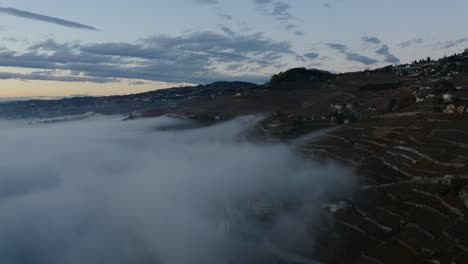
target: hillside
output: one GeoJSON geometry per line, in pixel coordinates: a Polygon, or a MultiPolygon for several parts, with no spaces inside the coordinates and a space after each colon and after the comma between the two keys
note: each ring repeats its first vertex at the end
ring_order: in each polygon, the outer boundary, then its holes
{"type": "MultiPolygon", "coordinates": [[[[335,128],[320,139],[304,143],[298,150],[310,158],[325,162],[333,160],[355,169],[359,178],[360,186],[353,196],[347,199],[334,201],[327,207],[332,221],[323,221],[320,242],[309,250],[325,263],[466,263],[468,256],[468,111],[468,51],[460,54],[434,61],[426,60],[407,65],[392,66],[370,71],[330,75],[324,80],[310,79],[303,69],[287,71],[273,78],[270,83],[247,91],[227,93],[219,96],[186,101],[178,107],[171,110],[171,114],[185,118],[218,121],[253,113],[263,113],[267,117],[258,125],[257,134],[272,140],[290,140],[311,132],[326,128],[335,128]]],[[[149,118],[166,112],[154,110],[145,114],[149,118]]]]}
{"type": "Polygon", "coordinates": [[[0,118],[49,118],[72,115],[78,115],[91,112],[110,115],[115,114],[126,115],[133,112],[141,112],[156,108],[161,108],[168,109],[176,107],[181,103],[188,100],[196,100],[202,98],[225,93],[230,93],[253,88],[256,84],[244,82],[215,82],[215,83],[190,87],[178,87],[147,92],[143,93],[119,96],[89,97],[81,97],[69,98],[58,100],[34,100],[9,102],[0,104],[0,118]]]}

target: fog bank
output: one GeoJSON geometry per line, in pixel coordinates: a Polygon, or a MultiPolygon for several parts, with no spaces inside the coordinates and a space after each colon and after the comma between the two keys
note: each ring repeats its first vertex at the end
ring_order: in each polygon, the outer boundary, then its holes
{"type": "Polygon", "coordinates": [[[0,222],[0,262],[28,264],[89,264],[120,263],[125,264],[144,263],[179,264],[260,263],[267,260],[278,251],[290,252],[296,248],[313,247],[315,229],[319,223],[323,203],[335,195],[344,195],[353,184],[352,172],[333,164],[319,165],[298,156],[287,145],[258,145],[243,139],[242,134],[257,121],[257,117],[247,117],[210,127],[181,130],[167,130],[162,128],[177,126],[186,121],[163,118],[122,122],[117,117],[93,117],[83,121],[45,125],[28,125],[22,121],[0,121],[0,222]]]}

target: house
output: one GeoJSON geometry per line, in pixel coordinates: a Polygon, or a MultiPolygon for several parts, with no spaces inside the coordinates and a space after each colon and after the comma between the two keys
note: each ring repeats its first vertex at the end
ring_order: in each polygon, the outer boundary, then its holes
{"type": "Polygon", "coordinates": [[[452,114],[456,112],[456,108],[457,109],[455,105],[451,104],[449,105],[448,105],[445,111],[447,113],[452,114]]]}
{"type": "Polygon", "coordinates": [[[446,185],[451,185],[454,178],[454,177],[449,175],[445,175],[441,180],[440,183],[446,185]]]}
{"type": "Polygon", "coordinates": [[[452,103],[454,100],[454,95],[452,94],[446,93],[448,94],[443,94],[443,98],[442,96],[444,102],[447,103],[452,103]]]}

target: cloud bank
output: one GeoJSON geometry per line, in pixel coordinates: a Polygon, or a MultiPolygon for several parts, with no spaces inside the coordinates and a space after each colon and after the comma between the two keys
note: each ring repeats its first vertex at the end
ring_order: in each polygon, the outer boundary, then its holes
{"type": "Polygon", "coordinates": [[[208,31],[194,32],[183,35],[156,35],[141,39],[135,42],[108,42],[89,44],[85,44],[78,42],[58,42],[51,39],[28,46],[26,53],[7,49],[0,50],[0,66],[39,69],[65,70],[80,73],[79,76],[102,78],[115,78],[142,79],[156,81],[202,83],[207,83],[219,80],[232,80],[239,79],[255,82],[263,82],[268,74],[254,69],[269,69],[284,57],[295,55],[289,42],[283,41],[275,41],[266,37],[261,33],[239,34],[221,25],[221,33],[208,31]],[[220,70],[225,66],[232,63],[243,64],[247,66],[245,71],[238,73],[220,70]]]}
{"type": "Polygon", "coordinates": [[[344,194],[352,183],[351,172],[336,165],[320,165],[304,160],[284,145],[256,145],[243,140],[241,134],[258,120],[251,117],[207,128],[170,131],[166,129],[184,125],[178,121],[165,118],[120,123],[115,117],[96,118],[73,123],[29,126],[17,121],[0,121],[0,136],[5,140],[0,152],[0,230],[0,263],[40,264],[157,263],[165,264],[188,263],[254,263],[271,262],[273,255],[294,256],[293,250],[305,245],[310,250],[313,246],[316,227],[320,223],[321,204],[336,195],[344,194]]]}

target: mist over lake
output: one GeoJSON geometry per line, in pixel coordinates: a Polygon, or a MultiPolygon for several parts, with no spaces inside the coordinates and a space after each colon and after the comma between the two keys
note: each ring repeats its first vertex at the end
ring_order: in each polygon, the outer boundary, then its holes
{"type": "Polygon", "coordinates": [[[352,172],[335,164],[321,165],[305,159],[285,144],[257,144],[246,139],[243,135],[260,119],[254,116],[242,118],[208,127],[184,129],[167,129],[178,127],[187,127],[185,121],[163,118],[122,122],[120,117],[93,116],[85,120],[64,123],[28,125],[26,121],[1,121],[0,176],[0,262],[29,264],[160,263],[165,264],[188,263],[256,263],[290,255],[297,248],[313,248],[316,235],[314,231],[323,219],[323,204],[333,197],[346,194],[353,186],[352,172]]]}

